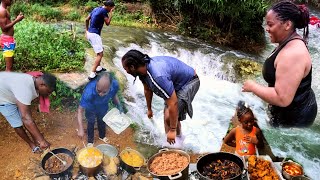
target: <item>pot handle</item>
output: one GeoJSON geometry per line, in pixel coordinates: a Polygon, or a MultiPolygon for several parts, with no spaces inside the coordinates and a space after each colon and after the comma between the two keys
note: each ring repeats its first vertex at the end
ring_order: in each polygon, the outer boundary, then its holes
{"type": "Polygon", "coordinates": [[[160,152],[158,153],[168,151],[170,150],[167,148],[163,148],[165,149],[161,149],[157,152],[160,152]]]}
{"type": "Polygon", "coordinates": [[[280,162],[280,166],[283,166],[284,161],[285,163],[286,157],[280,162]]]}
{"type": "Polygon", "coordinates": [[[139,167],[133,167],[136,171],[140,171],[141,168],[139,167]]]}
{"type": "Polygon", "coordinates": [[[178,174],[170,175],[167,177],[171,180],[177,179],[181,177],[182,177],[182,173],[180,171],[178,174]]]}
{"type": "Polygon", "coordinates": [[[42,162],[38,162],[35,158],[30,157],[32,158],[29,158],[29,161],[36,165],[40,170],[43,174],[41,175],[47,175],[47,172],[42,168],[41,163],[42,162]]]}
{"type": "Polygon", "coordinates": [[[127,150],[131,150],[133,148],[128,147],[124,148],[127,150]]]}
{"type": "MultiPolygon", "coordinates": [[[[247,169],[245,168],[242,173],[241,175],[241,179],[245,179],[245,178],[247,175],[247,169]]],[[[249,180],[249,177],[248,178],[249,180]]]]}

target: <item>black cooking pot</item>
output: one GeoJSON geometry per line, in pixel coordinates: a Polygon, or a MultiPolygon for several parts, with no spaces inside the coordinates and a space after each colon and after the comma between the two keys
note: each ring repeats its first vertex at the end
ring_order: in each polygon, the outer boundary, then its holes
{"type": "Polygon", "coordinates": [[[189,174],[189,170],[190,158],[189,154],[181,150],[171,149],[161,149],[158,153],[152,156],[148,161],[147,165],[147,169],[152,176],[161,180],[184,180],[188,179],[189,174]],[[150,170],[150,166],[153,161],[156,157],[160,156],[165,153],[177,153],[183,156],[185,156],[188,160],[188,165],[183,169],[179,172],[175,174],[159,175],[154,173],[150,170]]]}
{"type": "Polygon", "coordinates": [[[122,152],[121,150],[120,157],[120,167],[126,171],[131,174],[135,174],[138,170],[139,172],[141,168],[144,164],[145,165],[146,160],[145,159],[143,155],[137,151],[133,149],[129,148],[131,147],[126,147],[122,152]],[[142,165],[138,167],[136,167],[129,165],[122,160],[122,154],[126,153],[124,152],[130,152],[134,153],[139,156],[140,156],[141,159],[143,159],[143,165],[142,165]]]}
{"type": "Polygon", "coordinates": [[[71,164],[67,164],[68,168],[67,167],[64,171],[57,173],[52,173],[48,172],[45,168],[45,164],[48,159],[53,156],[53,154],[49,152],[42,158],[41,162],[41,166],[42,168],[50,178],[57,178],[62,177],[69,174],[72,171],[75,154],[69,150],[65,148],[55,148],[57,149],[52,149],[51,152],[53,152],[55,154],[61,154],[59,153],[65,154],[71,157],[72,158],[72,162],[71,164]]]}
{"type": "Polygon", "coordinates": [[[239,166],[242,173],[237,176],[229,179],[232,180],[239,180],[243,179],[246,175],[247,170],[245,168],[244,163],[242,159],[236,155],[230,153],[224,152],[219,152],[215,153],[211,153],[203,156],[200,156],[198,160],[196,165],[198,174],[201,176],[201,179],[206,180],[211,180],[210,178],[202,174],[201,172],[203,172],[203,168],[207,165],[217,160],[227,160],[231,161],[235,163],[239,166]]]}

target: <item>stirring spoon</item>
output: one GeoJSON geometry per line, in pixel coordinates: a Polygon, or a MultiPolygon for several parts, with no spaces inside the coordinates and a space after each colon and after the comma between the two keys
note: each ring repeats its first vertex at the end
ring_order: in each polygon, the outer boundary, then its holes
{"type": "Polygon", "coordinates": [[[63,160],[58,156],[50,150],[48,151],[53,155],[59,160],[61,161],[64,166],[68,163],[67,162],[63,160]]]}

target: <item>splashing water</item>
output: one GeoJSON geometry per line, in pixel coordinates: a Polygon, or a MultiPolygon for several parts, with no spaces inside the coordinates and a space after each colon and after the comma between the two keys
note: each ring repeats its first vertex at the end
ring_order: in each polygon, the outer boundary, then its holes
{"type": "MultiPolygon", "coordinates": [[[[282,157],[286,157],[291,156],[299,162],[303,164],[306,174],[315,180],[320,176],[320,172],[316,170],[320,169],[320,119],[318,115],[313,127],[302,129],[293,128],[287,129],[277,129],[269,127],[266,121],[268,118],[265,111],[267,105],[262,100],[251,93],[245,93],[241,92],[241,88],[242,84],[231,81],[235,77],[232,67],[232,63],[223,61],[224,57],[246,58],[258,62],[262,63],[276,45],[269,44],[259,57],[241,52],[221,47],[212,46],[199,41],[168,33],[145,32],[149,43],[146,45],[130,44],[119,47],[113,59],[114,62],[127,78],[128,82],[125,94],[132,99],[125,102],[129,110],[129,114],[135,122],[141,126],[138,137],[139,142],[157,146],[164,146],[166,143],[166,136],[164,132],[163,116],[164,100],[154,95],[152,105],[154,116],[152,120],[148,119],[146,113],[147,110],[143,87],[142,83],[138,80],[133,84],[134,78],[126,73],[121,64],[121,58],[129,49],[136,49],[148,54],[150,57],[159,55],[172,56],[177,58],[196,69],[201,82],[200,88],[193,102],[194,116],[191,120],[188,116],[186,120],[182,122],[182,131],[184,138],[181,148],[185,150],[190,150],[196,153],[212,152],[216,152],[220,150],[222,139],[227,131],[230,120],[234,114],[237,103],[240,99],[246,101],[252,109],[259,122],[258,122],[275,155],[282,157]],[[224,69],[226,63],[228,68],[224,69]]],[[[319,108],[320,96],[320,69],[319,55],[320,50],[319,46],[320,28],[310,27],[309,49],[313,60],[313,86],[317,99],[319,108]]],[[[261,76],[256,79],[261,83],[265,83],[261,76]]]]}

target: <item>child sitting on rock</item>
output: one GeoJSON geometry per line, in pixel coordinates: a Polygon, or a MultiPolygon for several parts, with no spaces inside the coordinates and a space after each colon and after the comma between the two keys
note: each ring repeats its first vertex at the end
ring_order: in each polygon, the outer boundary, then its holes
{"type": "Polygon", "coordinates": [[[255,118],[252,111],[249,107],[248,108],[242,100],[238,104],[237,110],[236,112],[240,125],[232,129],[224,139],[224,143],[230,146],[236,147],[236,154],[241,156],[246,155],[255,155],[256,153],[256,145],[258,144],[258,140],[261,132],[259,128],[255,126],[255,118]]]}

